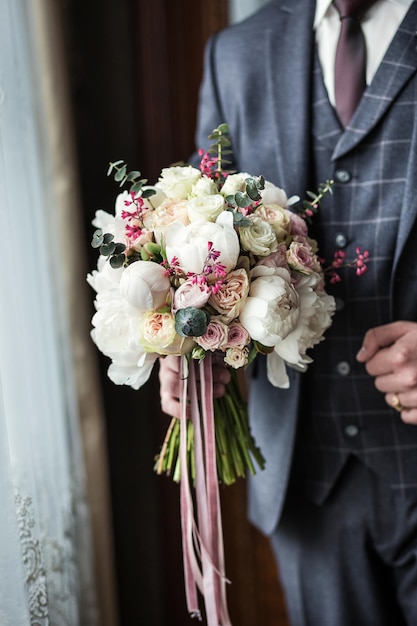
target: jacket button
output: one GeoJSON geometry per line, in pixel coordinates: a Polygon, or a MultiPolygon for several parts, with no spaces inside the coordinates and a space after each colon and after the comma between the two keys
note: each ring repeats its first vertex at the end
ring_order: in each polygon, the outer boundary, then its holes
{"type": "Polygon", "coordinates": [[[359,432],[359,427],[353,424],[351,424],[346,426],[345,425],[344,432],[347,436],[352,438],[357,436],[359,432]]]}
{"type": "Polygon", "coordinates": [[[337,247],[341,248],[345,248],[348,242],[348,238],[347,237],[344,233],[340,232],[337,232],[335,236],[335,243],[337,247]]]}
{"type": "Polygon", "coordinates": [[[350,181],[351,179],[351,174],[349,171],[342,169],[337,169],[334,174],[334,177],[338,183],[346,183],[350,181]]]}
{"type": "Polygon", "coordinates": [[[346,361],[342,361],[337,364],[336,369],[338,373],[342,376],[346,376],[350,374],[351,370],[350,364],[346,361]]]}

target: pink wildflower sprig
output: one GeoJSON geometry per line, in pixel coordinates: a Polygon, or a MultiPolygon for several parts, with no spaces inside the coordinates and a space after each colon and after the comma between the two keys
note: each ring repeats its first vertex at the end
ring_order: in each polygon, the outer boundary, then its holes
{"type": "Polygon", "coordinates": [[[333,180],[327,180],[326,182],[320,184],[316,193],[311,191],[307,191],[307,196],[311,199],[302,201],[302,209],[298,209],[298,214],[305,219],[309,220],[319,211],[320,203],[324,196],[328,193],[333,194],[332,189],[334,182],[333,180]]]}
{"type": "Polygon", "coordinates": [[[203,265],[202,273],[186,272],[182,269],[176,256],[172,257],[170,262],[166,259],[162,261],[161,265],[165,268],[166,274],[174,285],[179,283],[181,279],[191,279],[193,284],[197,284],[205,288],[208,293],[217,294],[221,288],[225,281],[226,273],[226,266],[218,261],[221,252],[214,249],[212,242],[208,242],[208,253],[203,265]],[[213,281],[213,276],[216,279],[213,281]]]}
{"type": "Polygon", "coordinates": [[[334,257],[330,267],[324,269],[324,273],[330,274],[330,283],[333,284],[340,282],[342,280],[337,270],[343,267],[349,267],[355,269],[356,276],[362,276],[368,269],[367,265],[370,259],[370,255],[368,250],[362,251],[359,246],[355,248],[356,257],[350,261],[346,261],[347,256],[345,251],[339,250],[334,253],[334,257]]]}

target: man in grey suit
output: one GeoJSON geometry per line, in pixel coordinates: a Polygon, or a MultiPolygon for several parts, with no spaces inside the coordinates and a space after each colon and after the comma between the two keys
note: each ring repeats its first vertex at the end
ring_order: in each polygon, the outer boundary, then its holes
{"type": "MultiPolygon", "coordinates": [[[[285,189],[288,195],[301,194],[330,178],[335,179],[334,194],[326,198],[312,228],[322,256],[331,260],[335,250],[344,249],[350,258],[358,246],[369,249],[372,259],[368,272],[359,278],[347,270],[339,284],[329,287],[337,301],[337,313],[324,341],[311,353],[314,361],[306,375],[290,372],[290,390],[277,390],[267,382],[264,362],[257,362],[250,385],[250,414],[253,433],[266,458],[266,469],[249,481],[249,517],[269,537],[277,559],[293,626],[378,626],[417,625],[417,60],[417,3],[410,0],[378,0],[360,16],[367,47],[367,86],[350,120],[342,122],[335,109],[334,56],[341,19],[331,1],[276,0],[243,22],[215,36],[207,47],[198,121],[197,146],[207,148],[207,135],[222,122],[229,123],[237,170],[260,174],[285,189]]],[[[175,359],[162,361],[162,407],[168,414],[178,414],[175,359]]],[[[216,375],[220,393],[228,375],[222,370],[216,375]]]]}

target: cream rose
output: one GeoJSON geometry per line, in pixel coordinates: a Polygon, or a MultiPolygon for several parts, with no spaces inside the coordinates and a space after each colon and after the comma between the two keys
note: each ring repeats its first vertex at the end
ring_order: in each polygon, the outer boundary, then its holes
{"type": "Polygon", "coordinates": [[[237,317],[245,302],[249,291],[249,280],[247,272],[243,269],[236,269],[229,273],[220,287],[218,291],[210,296],[209,303],[222,317],[227,322],[237,317]]]}
{"type": "Polygon", "coordinates": [[[275,204],[261,205],[256,211],[256,215],[260,217],[265,221],[270,224],[279,242],[280,241],[284,241],[290,233],[291,229],[291,221],[289,211],[275,204]]]}
{"type": "Polygon", "coordinates": [[[276,236],[270,224],[255,215],[249,215],[250,225],[240,227],[239,230],[241,244],[243,249],[257,256],[266,256],[277,250],[278,245],[276,236]]]}
{"type": "Polygon", "coordinates": [[[190,351],[195,341],[177,335],[175,331],[175,319],[171,312],[162,313],[155,311],[145,313],[142,317],[139,329],[139,333],[140,341],[143,346],[145,351],[156,353],[160,355],[175,354],[180,355],[190,351]]]}
{"type": "Polygon", "coordinates": [[[232,347],[226,349],[224,360],[225,363],[236,369],[246,366],[248,362],[249,352],[248,348],[242,348],[232,347]]]}
{"type": "Polygon", "coordinates": [[[190,221],[188,217],[187,200],[179,200],[167,198],[160,205],[156,210],[151,213],[151,225],[154,231],[156,242],[161,245],[165,239],[165,234],[172,224],[177,221],[185,225],[189,224],[190,221]]]}

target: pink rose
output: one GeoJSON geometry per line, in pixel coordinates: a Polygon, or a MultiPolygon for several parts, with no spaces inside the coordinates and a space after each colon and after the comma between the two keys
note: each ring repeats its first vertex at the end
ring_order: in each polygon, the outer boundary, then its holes
{"type": "Polygon", "coordinates": [[[249,280],[247,272],[242,268],[231,271],[226,277],[224,284],[221,285],[218,292],[210,296],[209,303],[222,317],[226,322],[237,317],[244,304],[248,294],[249,288],[249,280]]]}
{"type": "Polygon", "coordinates": [[[174,314],[179,309],[188,307],[201,308],[206,304],[210,296],[210,293],[205,286],[198,283],[194,283],[192,279],[188,279],[174,292],[174,296],[172,310],[174,314]]]}
{"type": "Polygon", "coordinates": [[[228,327],[220,320],[216,318],[212,318],[208,326],[205,334],[199,337],[195,337],[194,341],[204,349],[213,352],[216,350],[223,350],[228,338],[228,327]]]}
{"type": "Polygon", "coordinates": [[[228,327],[228,336],[227,343],[225,348],[242,348],[249,344],[250,340],[250,336],[246,329],[238,322],[232,322],[228,327]]]}
{"type": "Polygon", "coordinates": [[[321,268],[320,264],[307,238],[299,236],[292,241],[287,251],[287,258],[288,264],[291,268],[304,274],[309,274],[313,272],[320,272],[321,268]]]}
{"type": "Polygon", "coordinates": [[[294,236],[300,235],[306,237],[308,232],[308,228],[305,220],[300,216],[295,213],[291,212],[290,211],[291,229],[291,234],[294,236]]]}
{"type": "Polygon", "coordinates": [[[262,259],[257,262],[256,266],[263,266],[273,268],[281,267],[289,270],[287,259],[287,247],[285,243],[280,243],[278,247],[277,251],[262,259]]]}

